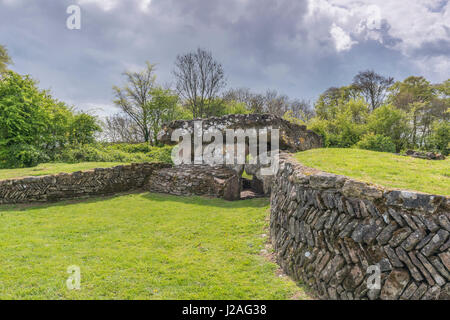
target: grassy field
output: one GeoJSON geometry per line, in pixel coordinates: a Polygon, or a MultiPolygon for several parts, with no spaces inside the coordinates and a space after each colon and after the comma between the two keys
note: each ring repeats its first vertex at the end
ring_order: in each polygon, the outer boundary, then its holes
{"type": "Polygon", "coordinates": [[[40,164],[36,167],[16,169],[0,169],[0,180],[22,177],[31,176],[39,176],[44,175],[55,174],[63,172],[68,173],[79,171],[88,170],[96,168],[103,168],[112,167],[124,163],[110,162],[85,162],[83,163],[68,164],[66,163],[50,163],[40,164]]]}
{"type": "Polygon", "coordinates": [[[357,149],[339,149],[330,148],[328,149],[316,149],[298,153],[294,156],[304,165],[317,168],[327,172],[344,175],[364,181],[374,183],[388,187],[406,189],[429,193],[444,195],[450,195],[450,157],[443,161],[418,159],[404,156],[399,156],[389,153],[376,152],[357,149]]]}
{"type": "Polygon", "coordinates": [[[125,195],[76,203],[67,202],[50,205],[26,207],[16,206],[0,207],[0,299],[276,299],[307,298],[302,289],[286,277],[277,274],[277,266],[262,253],[267,240],[268,199],[258,199],[234,202],[196,197],[179,197],[144,193],[125,195]],[[66,286],[67,268],[75,264],[81,268],[81,290],[68,290],[66,286]]]}

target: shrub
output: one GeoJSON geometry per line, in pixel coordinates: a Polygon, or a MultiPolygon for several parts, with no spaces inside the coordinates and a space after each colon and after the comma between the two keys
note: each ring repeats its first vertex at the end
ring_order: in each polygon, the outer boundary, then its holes
{"type": "Polygon", "coordinates": [[[168,163],[172,163],[171,153],[173,148],[174,147],[169,146],[165,146],[163,147],[152,147],[152,151],[148,152],[148,156],[155,161],[159,162],[168,163]]]}
{"type": "Polygon", "coordinates": [[[345,148],[350,147],[359,141],[366,130],[367,106],[362,100],[351,100],[344,104],[340,103],[334,110],[334,115],[328,119],[322,118],[318,116],[311,119],[307,124],[309,128],[324,138],[325,147],[336,147],[345,148]]]}
{"type": "Polygon", "coordinates": [[[373,111],[368,118],[368,122],[367,126],[369,131],[375,134],[382,135],[392,138],[391,139],[394,143],[396,147],[396,152],[399,152],[406,143],[408,134],[410,129],[408,126],[407,116],[405,112],[391,105],[383,105],[373,111]]]}
{"type": "Polygon", "coordinates": [[[362,149],[383,152],[389,152],[393,153],[396,151],[396,147],[390,138],[383,135],[370,133],[363,136],[361,140],[356,144],[356,147],[362,149]]]}
{"type": "Polygon", "coordinates": [[[53,98],[48,91],[38,89],[36,81],[29,76],[22,76],[12,71],[8,71],[0,76],[0,164],[9,168],[35,165],[41,161],[53,160],[57,153],[71,143],[88,143],[94,141],[94,135],[100,128],[95,117],[85,114],[77,114],[65,104],[53,98]]]}
{"type": "Polygon", "coordinates": [[[35,147],[31,145],[23,144],[18,144],[10,146],[1,155],[0,168],[23,167],[32,167],[38,165],[39,163],[49,161],[49,157],[43,152],[35,147]]]}
{"type": "Polygon", "coordinates": [[[128,153],[147,153],[151,151],[153,147],[147,143],[128,144],[126,143],[117,143],[119,144],[115,144],[107,145],[106,148],[113,150],[119,150],[128,153]]]}
{"type": "Polygon", "coordinates": [[[431,149],[439,152],[446,156],[450,154],[450,123],[445,121],[437,122],[433,123],[433,127],[431,135],[429,139],[429,149],[431,149]]]}
{"type": "Polygon", "coordinates": [[[56,160],[62,162],[72,163],[85,162],[160,162],[171,163],[171,152],[172,148],[167,146],[163,147],[153,147],[146,144],[137,144],[133,145],[129,144],[122,144],[105,146],[100,144],[93,144],[89,145],[76,145],[65,149],[59,154],[56,160]]]}
{"type": "Polygon", "coordinates": [[[295,116],[293,111],[292,110],[288,110],[283,116],[283,120],[284,119],[290,122],[291,123],[299,125],[305,125],[305,121],[295,116]]]}

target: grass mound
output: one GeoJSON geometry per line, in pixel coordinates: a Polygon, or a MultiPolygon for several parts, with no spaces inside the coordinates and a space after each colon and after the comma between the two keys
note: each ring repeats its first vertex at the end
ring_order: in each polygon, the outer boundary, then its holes
{"type": "Polygon", "coordinates": [[[119,162],[83,162],[81,163],[76,163],[72,164],[64,163],[50,163],[40,164],[36,167],[16,169],[0,169],[0,180],[15,178],[25,177],[30,176],[37,176],[57,174],[62,172],[66,173],[70,173],[74,172],[79,171],[89,170],[97,168],[102,168],[115,167],[113,166],[124,164],[119,162]]]}
{"type": "Polygon", "coordinates": [[[356,149],[349,149],[329,148],[327,149],[315,149],[297,153],[294,157],[305,165],[311,167],[317,168],[326,172],[343,175],[361,180],[367,182],[375,183],[386,187],[413,190],[416,191],[450,196],[450,158],[441,161],[433,160],[426,160],[403,156],[399,156],[394,154],[356,149]]]}

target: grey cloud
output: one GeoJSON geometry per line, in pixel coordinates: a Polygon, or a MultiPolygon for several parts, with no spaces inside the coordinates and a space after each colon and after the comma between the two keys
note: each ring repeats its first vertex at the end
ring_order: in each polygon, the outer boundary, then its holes
{"type": "MultiPolygon", "coordinates": [[[[173,81],[171,72],[176,55],[201,47],[210,49],[215,57],[223,63],[227,76],[229,86],[244,86],[260,91],[273,88],[294,98],[314,99],[328,87],[348,84],[357,71],[371,68],[400,78],[412,74],[411,66],[399,52],[385,47],[395,44],[399,39],[389,38],[389,25],[385,25],[381,31],[384,44],[367,41],[354,46],[350,52],[337,53],[329,33],[333,21],[328,16],[314,22],[305,18],[308,8],[308,1],[268,0],[152,0],[149,12],[141,12],[137,0],[120,1],[114,9],[105,11],[93,3],[82,5],[82,29],[78,31],[67,30],[65,26],[67,6],[76,2],[67,0],[60,1],[48,0],[22,1],[9,6],[0,0],[0,43],[7,46],[15,62],[13,69],[20,73],[31,74],[40,80],[42,88],[51,88],[56,97],[86,109],[98,104],[103,107],[102,114],[116,111],[110,107],[113,97],[112,86],[122,83],[121,73],[127,68],[142,67],[146,60],[157,64],[157,75],[160,83],[169,83],[173,81]]],[[[446,43],[437,43],[433,50],[449,50],[446,43]]]]}
{"type": "Polygon", "coordinates": [[[414,55],[419,56],[446,56],[450,58],[450,40],[438,39],[440,40],[434,40],[428,41],[422,44],[422,46],[414,51],[414,55]]]}

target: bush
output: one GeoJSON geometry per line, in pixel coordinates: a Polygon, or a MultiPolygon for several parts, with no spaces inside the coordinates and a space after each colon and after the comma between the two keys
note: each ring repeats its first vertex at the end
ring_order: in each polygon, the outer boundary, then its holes
{"type": "Polygon", "coordinates": [[[445,156],[449,155],[450,151],[450,123],[445,121],[437,122],[433,123],[432,133],[429,139],[429,149],[442,153],[445,156]]]}
{"type": "Polygon", "coordinates": [[[0,165],[7,168],[33,166],[42,161],[54,160],[56,155],[69,144],[75,143],[90,143],[94,141],[94,135],[100,128],[95,117],[87,114],[78,114],[62,102],[52,98],[48,91],[39,89],[35,80],[28,76],[22,76],[12,71],[8,71],[0,76],[0,165]]]}
{"type": "Polygon", "coordinates": [[[171,152],[172,148],[167,146],[163,147],[153,147],[146,144],[124,144],[110,145],[93,144],[89,145],[80,145],[72,146],[62,151],[56,160],[60,162],[74,163],[83,162],[158,162],[171,163],[171,152]]]}
{"type": "Polygon", "coordinates": [[[405,112],[391,105],[383,105],[373,111],[368,118],[368,124],[367,122],[368,131],[379,135],[383,135],[390,138],[394,143],[396,147],[396,152],[400,152],[400,151],[407,141],[407,137],[410,129],[408,126],[407,116],[405,112]]]}
{"type": "Polygon", "coordinates": [[[38,165],[39,163],[49,161],[49,157],[44,153],[31,145],[21,144],[17,144],[11,146],[3,152],[2,151],[1,157],[0,168],[23,167],[32,167],[38,165]]]}
{"type": "Polygon", "coordinates": [[[148,156],[152,159],[156,159],[154,161],[166,163],[172,163],[172,158],[171,156],[173,147],[169,146],[165,146],[163,147],[152,147],[152,151],[148,152],[148,156]]]}
{"type": "Polygon", "coordinates": [[[395,153],[396,147],[391,138],[378,134],[369,133],[363,136],[361,140],[356,144],[356,147],[362,149],[383,152],[388,152],[395,153]]]}
{"type": "Polygon", "coordinates": [[[147,143],[141,143],[131,144],[123,143],[120,143],[116,144],[106,145],[107,150],[108,149],[115,150],[119,150],[128,153],[146,153],[151,152],[153,147],[147,143]]]}
{"type": "Polygon", "coordinates": [[[307,123],[308,129],[312,130],[324,138],[324,147],[333,147],[346,148],[355,145],[366,131],[365,121],[367,117],[367,106],[362,100],[351,100],[344,104],[340,104],[334,109],[335,114],[329,119],[318,117],[314,117],[307,123]]]}

